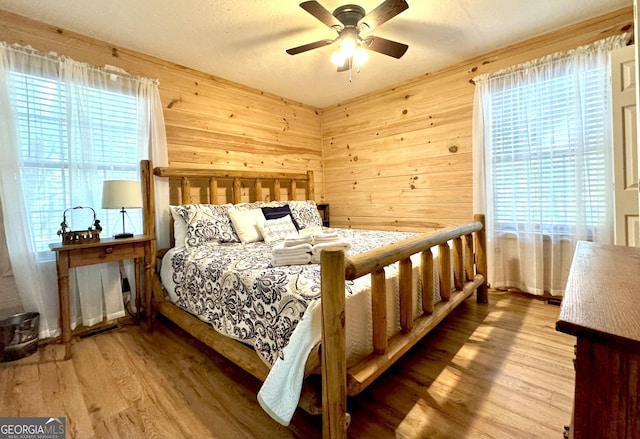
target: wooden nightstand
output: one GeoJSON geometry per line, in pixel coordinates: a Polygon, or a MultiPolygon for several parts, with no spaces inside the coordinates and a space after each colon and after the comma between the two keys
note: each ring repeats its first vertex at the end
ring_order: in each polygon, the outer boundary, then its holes
{"type": "Polygon", "coordinates": [[[323,225],[323,226],[328,227],[330,227],[330,217],[329,204],[327,203],[318,203],[317,206],[320,215],[322,219],[323,225]]]}
{"type": "Polygon", "coordinates": [[[136,235],[131,238],[118,239],[108,238],[96,242],[62,245],[64,244],[50,244],[50,249],[56,252],[56,258],[60,312],[61,341],[65,346],[65,360],[71,357],[71,332],[69,286],[69,269],[71,268],[110,262],[115,262],[128,259],[134,259],[135,273],[135,284],[137,293],[135,302],[138,319],[141,306],[141,296],[144,295],[146,311],[149,315],[151,296],[152,268],[152,242],[154,238],[148,235],[136,235]],[[143,292],[141,288],[140,273],[140,263],[144,264],[145,279],[143,292]]]}

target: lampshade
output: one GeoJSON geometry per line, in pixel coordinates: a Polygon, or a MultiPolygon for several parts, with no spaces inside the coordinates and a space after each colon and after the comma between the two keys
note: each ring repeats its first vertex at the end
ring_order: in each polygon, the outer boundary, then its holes
{"type": "Polygon", "coordinates": [[[138,181],[120,180],[106,180],[103,184],[102,209],[140,208],[142,207],[142,197],[140,184],[138,181]]]}

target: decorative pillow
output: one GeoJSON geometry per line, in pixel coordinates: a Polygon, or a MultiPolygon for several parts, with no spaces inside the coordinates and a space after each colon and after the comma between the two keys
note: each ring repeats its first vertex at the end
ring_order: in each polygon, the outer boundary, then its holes
{"type": "Polygon", "coordinates": [[[307,201],[289,201],[289,206],[291,210],[293,220],[297,223],[299,229],[303,229],[314,226],[322,226],[322,219],[318,211],[316,203],[312,199],[307,201]]]}
{"type": "Polygon", "coordinates": [[[196,247],[204,244],[234,242],[241,242],[235,233],[231,222],[227,212],[230,205],[191,204],[189,205],[175,206],[174,210],[186,223],[185,246],[189,248],[196,247]]]}
{"type": "Polygon", "coordinates": [[[176,248],[180,248],[185,247],[186,234],[187,230],[187,223],[180,215],[176,210],[176,206],[169,206],[173,221],[173,230],[175,245],[176,248]]]}
{"type": "Polygon", "coordinates": [[[281,206],[275,207],[263,207],[261,208],[266,220],[278,219],[286,216],[290,216],[292,222],[297,231],[299,228],[295,220],[291,216],[291,211],[290,206],[286,204],[281,206]]]}
{"type": "Polygon", "coordinates": [[[264,207],[280,207],[288,204],[286,201],[272,201],[268,202],[260,201],[255,201],[253,202],[247,202],[239,203],[232,206],[235,208],[241,210],[249,210],[258,209],[264,207]]]}
{"type": "Polygon", "coordinates": [[[231,220],[234,229],[242,243],[256,242],[262,240],[262,236],[257,226],[259,224],[265,222],[265,217],[260,208],[247,210],[240,208],[233,207],[228,209],[228,214],[231,220]]]}
{"type": "Polygon", "coordinates": [[[259,207],[278,207],[287,206],[289,202],[285,201],[270,201],[268,202],[262,202],[262,205],[259,207]]]}
{"type": "Polygon", "coordinates": [[[282,217],[265,221],[257,225],[258,228],[265,242],[271,242],[284,239],[289,236],[296,236],[298,232],[293,223],[290,214],[282,217]]]}

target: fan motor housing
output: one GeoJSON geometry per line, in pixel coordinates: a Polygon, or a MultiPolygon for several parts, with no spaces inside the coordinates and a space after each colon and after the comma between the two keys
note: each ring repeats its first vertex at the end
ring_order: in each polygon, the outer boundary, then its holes
{"type": "Polygon", "coordinates": [[[357,27],[358,21],[362,19],[365,15],[365,9],[358,5],[349,4],[338,7],[334,10],[332,15],[338,19],[346,27],[357,27]]]}

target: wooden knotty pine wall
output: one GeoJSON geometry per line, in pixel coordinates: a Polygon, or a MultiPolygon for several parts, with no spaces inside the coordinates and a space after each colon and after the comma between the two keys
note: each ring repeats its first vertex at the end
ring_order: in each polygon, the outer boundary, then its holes
{"type": "MultiPolygon", "coordinates": [[[[437,228],[461,223],[472,219],[472,163],[471,142],[474,87],[470,80],[479,74],[492,72],[560,51],[566,51],[624,31],[633,32],[633,8],[630,7],[486,54],[434,73],[430,73],[387,90],[383,90],[324,109],[322,115],[325,192],[325,200],[331,204],[331,226],[410,230],[437,228]]],[[[366,64],[354,80],[366,81],[366,64]]]]}
{"type": "MultiPolygon", "coordinates": [[[[228,169],[262,169],[270,171],[315,171],[316,200],[331,203],[331,226],[407,230],[421,230],[442,227],[470,220],[472,215],[471,123],[474,87],[470,80],[478,74],[491,72],[559,51],[565,51],[623,31],[633,32],[633,8],[629,7],[480,56],[451,67],[419,77],[390,89],[370,94],[323,109],[317,109],[130,50],[0,10],[0,40],[28,45],[45,52],[52,51],[95,65],[113,64],[133,74],[159,79],[166,126],[170,163],[174,165],[211,165],[228,169]]],[[[355,80],[366,80],[366,65],[355,80]]]]}
{"type": "Polygon", "coordinates": [[[303,172],[313,170],[319,198],[323,195],[320,112],[315,108],[269,94],[131,50],[0,10],[0,40],[31,46],[43,52],[51,51],[81,61],[100,66],[107,64],[121,67],[131,74],[158,79],[165,120],[170,164],[182,166],[215,166],[223,169],[303,172]]]}

